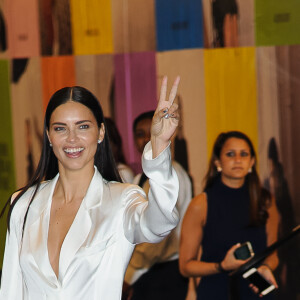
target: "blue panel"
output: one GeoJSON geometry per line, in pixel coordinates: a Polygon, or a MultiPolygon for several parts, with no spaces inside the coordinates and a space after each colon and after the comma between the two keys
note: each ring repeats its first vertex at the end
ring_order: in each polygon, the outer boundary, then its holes
{"type": "Polygon", "coordinates": [[[202,4],[202,0],[156,0],[156,23],[157,45],[157,50],[161,51],[177,49],[194,48],[199,48],[203,47],[203,25],[202,4]]]}

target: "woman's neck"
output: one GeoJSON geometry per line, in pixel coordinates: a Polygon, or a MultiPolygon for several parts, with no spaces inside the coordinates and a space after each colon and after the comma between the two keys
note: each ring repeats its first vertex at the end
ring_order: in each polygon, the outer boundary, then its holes
{"type": "Polygon", "coordinates": [[[241,178],[231,178],[227,177],[222,174],[221,176],[221,180],[223,184],[231,188],[237,189],[243,186],[243,185],[245,181],[245,177],[241,178]]]}
{"type": "Polygon", "coordinates": [[[79,170],[73,171],[59,170],[60,175],[54,192],[56,196],[60,196],[57,198],[63,199],[64,202],[69,203],[74,200],[83,199],[85,196],[89,186],[94,174],[94,168],[91,170],[79,170]]]}

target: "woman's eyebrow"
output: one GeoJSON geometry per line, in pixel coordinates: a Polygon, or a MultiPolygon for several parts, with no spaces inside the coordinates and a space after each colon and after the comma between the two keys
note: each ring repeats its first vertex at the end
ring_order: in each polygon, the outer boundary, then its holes
{"type": "MultiPolygon", "coordinates": [[[[90,122],[91,124],[91,121],[89,120],[81,120],[79,121],[78,121],[74,124],[78,125],[83,123],[90,122]]],[[[61,122],[55,122],[51,124],[51,126],[56,125],[63,125],[64,126],[68,124],[61,122]]]]}
{"type": "Polygon", "coordinates": [[[80,121],[79,121],[75,123],[76,125],[88,122],[93,123],[89,120],[82,120],[80,121]]]}

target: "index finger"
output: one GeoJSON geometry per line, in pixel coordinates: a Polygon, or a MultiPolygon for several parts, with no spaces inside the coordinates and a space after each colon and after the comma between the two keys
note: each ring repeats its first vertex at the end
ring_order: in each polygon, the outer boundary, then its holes
{"type": "Polygon", "coordinates": [[[162,81],[160,94],[159,103],[158,105],[166,100],[167,86],[167,76],[164,76],[162,81]]]}

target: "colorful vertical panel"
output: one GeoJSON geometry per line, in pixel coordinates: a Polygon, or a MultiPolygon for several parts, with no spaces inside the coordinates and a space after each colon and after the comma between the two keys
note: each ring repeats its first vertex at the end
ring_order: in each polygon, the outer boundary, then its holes
{"type": "Polygon", "coordinates": [[[7,57],[7,50],[8,46],[7,35],[7,23],[5,18],[5,14],[3,5],[0,1],[0,59],[6,59],[7,57]]]}
{"type": "Polygon", "coordinates": [[[57,1],[49,0],[40,0],[39,10],[40,16],[40,27],[41,45],[41,49],[42,55],[68,55],[72,54],[71,22],[70,11],[70,7],[69,0],[61,0],[57,1]]]}
{"type": "Polygon", "coordinates": [[[299,14],[300,16],[300,2],[297,0],[256,0],[255,4],[256,16],[256,44],[261,46],[266,45],[285,45],[300,44],[300,37],[299,33],[300,21],[299,14]]]}
{"type": "Polygon", "coordinates": [[[94,54],[113,53],[112,30],[111,6],[110,1],[102,0],[71,0],[70,3],[71,10],[72,30],[73,43],[74,53],[78,55],[83,54],[94,54]]]}
{"type": "Polygon", "coordinates": [[[10,57],[17,58],[30,57],[39,55],[39,49],[40,45],[39,34],[38,11],[38,5],[37,0],[29,0],[25,1],[21,0],[16,0],[12,1],[7,1],[7,10],[6,8],[7,19],[8,27],[7,25],[8,41],[9,53],[10,57]]]}
{"type": "Polygon", "coordinates": [[[16,186],[19,188],[26,185],[33,175],[38,163],[40,157],[41,151],[43,131],[43,107],[41,81],[41,77],[40,58],[37,57],[25,60],[21,59],[14,59],[12,62],[12,74],[13,72],[11,88],[13,126],[14,148],[17,149],[22,149],[22,151],[15,151],[15,163],[17,167],[16,174],[16,186]],[[23,71],[19,72],[22,66],[23,71]]]}
{"type": "Polygon", "coordinates": [[[157,43],[157,50],[162,51],[166,50],[203,47],[203,27],[202,6],[201,1],[195,0],[156,0],[156,21],[157,43]]]}
{"type": "Polygon", "coordinates": [[[258,143],[257,109],[256,92],[256,77],[255,54],[255,48],[230,48],[224,49],[205,50],[204,54],[205,68],[206,109],[207,131],[207,143],[209,156],[210,156],[213,143],[218,134],[223,131],[234,130],[238,130],[247,134],[254,143],[256,150],[258,143]]]}
{"type": "MultiPolygon", "coordinates": [[[[11,104],[9,82],[9,64],[7,60],[0,60],[0,90],[1,98],[0,121],[0,204],[1,210],[9,197],[15,189],[15,174],[14,165],[13,142],[12,129],[11,108],[11,104]]],[[[0,218],[0,270],[2,267],[2,258],[4,253],[4,249],[6,229],[6,222],[5,218],[0,218]]]]}
{"type": "Polygon", "coordinates": [[[136,52],[155,51],[156,47],[154,0],[142,0],[144,1],[136,0],[112,0],[112,14],[113,22],[114,44],[114,49],[116,53],[136,52]]]}
{"type": "Polygon", "coordinates": [[[134,146],[132,127],[134,119],[140,114],[147,111],[155,109],[157,104],[156,77],[155,52],[143,52],[145,53],[121,54],[115,56],[115,119],[121,135],[123,139],[124,152],[127,159],[134,169],[136,170],[140,164],[140,158],[134,146]]]}
{"type": "Polygon", "coordinates": [[[114,66],[113,55],[109,54],[105,55],[99,55],[77,56],[75,57],[76,73],[76,84],[84,87],[88,89],[96,96],[100,103],[103,110],[104,115],[108,117],[108,116],[113,117],[114,97],[114,66]]]}
{"type": "MultiPolygon", "coordinates": [[[[186,142],[188,157],[189,173],[193,179],[193,186],[195,194],[202,192],[202,178],[204,178],[207,165],[206,132],[206,118],[205,99],[204,76],[204,60],[203,49],[186,50],[162,52],[157,54],[157,62],[158,86],[160,86],[162,77],[168,75],[168,88],[170,89],[174,79],[179,74],[181,78],[178,90],[179,97],[176,100],[180,107],[181,118],[179,127],[177,131],[177,138],[186,142]]],[[[176,140],[170,145],[176,149],[176,140]]],[[[174,158],[184,165],[178,158],[175,153],[174,158]]]]}
{"type": "Polygon", "coordinates": [[[50,98],[55,91],[66,86],[74,86],[76,81],[75,76],[75,65],[73,56],[61,56],[57,57],[45,57],[41,59],[42,73],[42,88],[44,108],[45,110],[47,105],[50,98]]]}
{"type": "Polygon", "coordinates": [[[276,53],[275,47],[260,47],[256,48],[257,66],[257,82],[258,112],[259,142],[257,151],[260,157],[259,164],[260,175],[262,179],[267,177],[270,171],[269,169],[270,165],[268,161],[268,153],[269,141],[273,136],[280,145],[280,128],[279,107],[277,74],[276,53]]]}
{"type": "Polygon", "coordinates": [[[254,40],[254,0],[202,0],[204,14],[205,47],[208,48],[232,47],[247,46],[247,47],[255,45],[254,40]]]}

